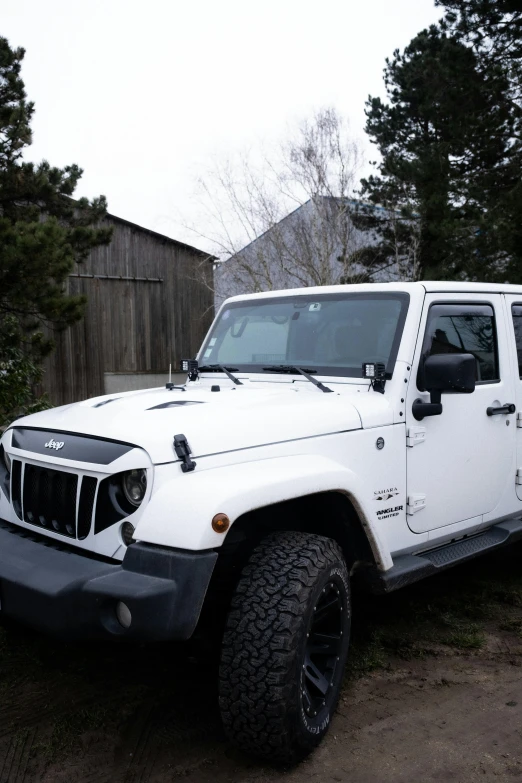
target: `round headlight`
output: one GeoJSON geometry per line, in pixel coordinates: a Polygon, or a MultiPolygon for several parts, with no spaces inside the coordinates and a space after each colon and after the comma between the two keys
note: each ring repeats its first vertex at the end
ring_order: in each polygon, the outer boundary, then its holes
{"type": "Polygon", "coordinates": [[[10,475],[11,472],[12,463],[11,465],[11,459],[5,450],[4,451],[4,462],[7,470],[10,475]]]}
{"type": "Polygon", "coordinates": [[[133,506],[138,507],[142,502],[146,492],[147,480],[146,470],[142,469],[134,469],[124,474],[122,478],[122,487],[126,498],[133,506]]]}

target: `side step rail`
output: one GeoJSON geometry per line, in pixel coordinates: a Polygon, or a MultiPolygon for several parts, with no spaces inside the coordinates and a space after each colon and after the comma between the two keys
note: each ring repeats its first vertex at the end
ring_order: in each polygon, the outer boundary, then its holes
{"type": "Polygon", "coordinates": [[[363,584],[373,593],[388,593],[442,571],[454,565],[468,561],[480,555],[494,551],[505,545],[522,539],[522,519],[517,519],[500,523],[480,534],[448,544],[417,554],[400,555],[395,558],[393,567],[387,571],[383,572],[373,568],[361,574],[363,584]]]}

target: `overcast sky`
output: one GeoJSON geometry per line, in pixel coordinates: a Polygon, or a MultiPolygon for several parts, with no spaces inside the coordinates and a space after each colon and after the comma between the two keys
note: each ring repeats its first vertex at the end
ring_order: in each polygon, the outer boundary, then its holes
{"type": "Polygon", "coordinates": [[[210,158],[284,134],[285,128],[321,107],[333,105],[349,118],[354,134],[364,138],[364,104],[368,94],[383,94],[382,72],[385,58],[406,45],[415,34],[442,15],[431,0],[262,0],[97,0],[3,0],[0,31],[14,45],[27,49],[22,72],[29,99],[35,101],[34,142],[27,157],[36,161],[45,158],[58,167],[75,161],[85,170],[77,195],[106,195],[112,213],[152,229],[197,244],[179,224],[178,212],[191,216],[190,198],[195,176],[205,170],[210,158]]]}

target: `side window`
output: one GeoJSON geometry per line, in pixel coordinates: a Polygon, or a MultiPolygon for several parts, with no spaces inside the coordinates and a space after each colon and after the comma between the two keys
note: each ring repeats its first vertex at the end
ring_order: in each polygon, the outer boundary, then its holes
{"type": "Polygon", "coordinates": [[[514,328],[518,363],[519,375],[522,380],[522,304],[517,304],[512,306],[512,313],[514,328]]]}
{"type": "MultiPolygon", "coordinates": [[[[431,355],[449,353],[470,353],[476,358],[476,382],[497,382],[500,378],[499,373],[498,350],[494,311],[490,305],[458,304],[437,304],[430,307],[423,346],[423,355],[424,359],[431,355]]],[[[521,320],[521,337],[522,335],[522,318],[521,320]]]]}

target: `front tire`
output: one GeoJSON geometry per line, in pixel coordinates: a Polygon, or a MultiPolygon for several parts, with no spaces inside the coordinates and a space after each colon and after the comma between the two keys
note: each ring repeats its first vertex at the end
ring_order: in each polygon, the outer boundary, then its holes
{"type": "Polygon", "coordinates": [[[232,600],[223,640],[220,670],[220,709],[225,730],[235,745],[250,753],[285,763],[294,763],[306,756],[317,746],[326,733],[338,701],[349,644],[351,608],[348,571],[340,547],[332,540],[321,536],[297,532],[279,532],[269,536],[256,547],[243,571],[232,600]]]}

